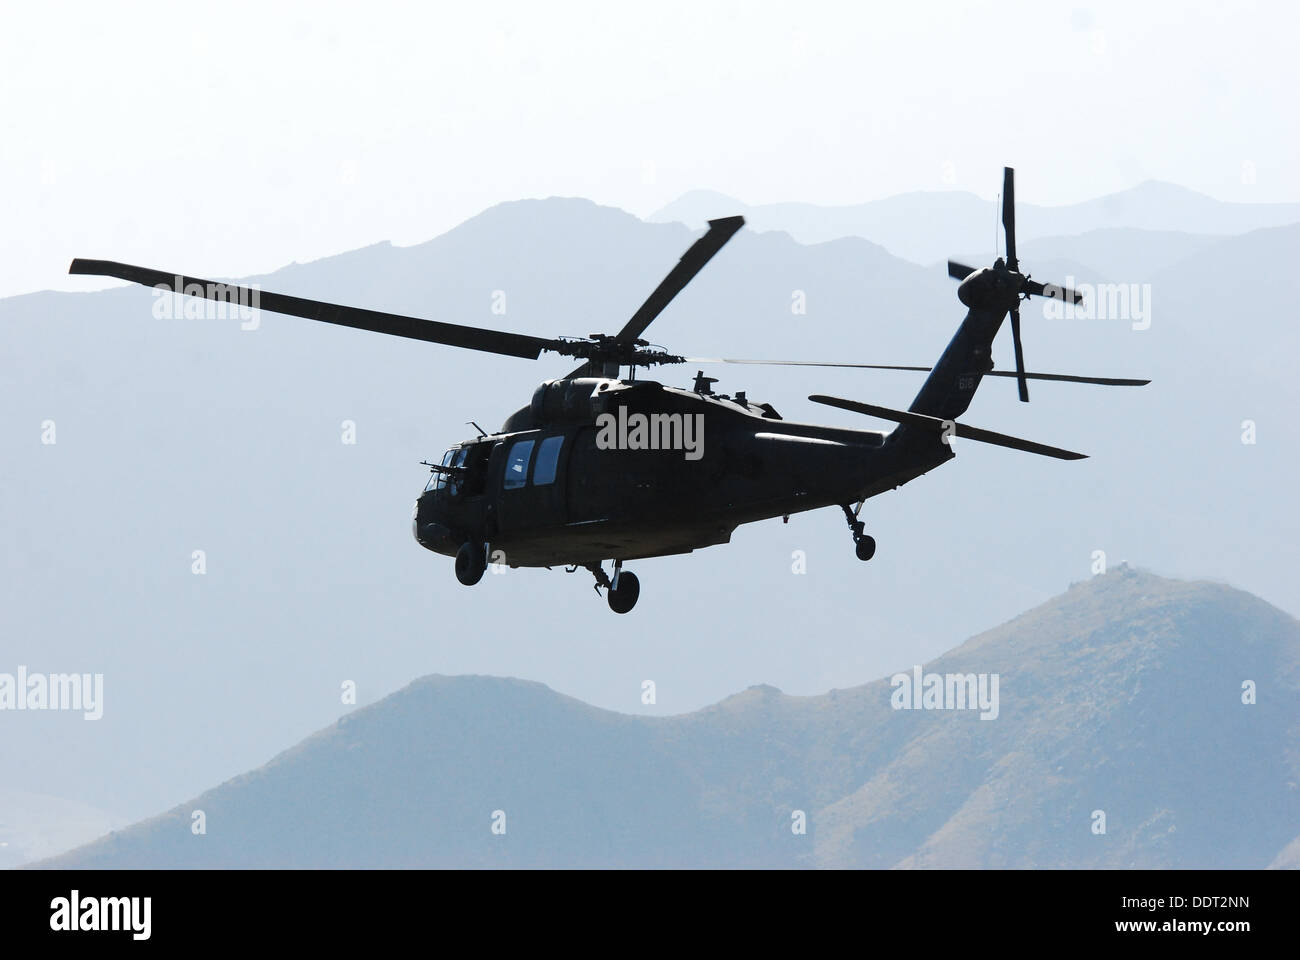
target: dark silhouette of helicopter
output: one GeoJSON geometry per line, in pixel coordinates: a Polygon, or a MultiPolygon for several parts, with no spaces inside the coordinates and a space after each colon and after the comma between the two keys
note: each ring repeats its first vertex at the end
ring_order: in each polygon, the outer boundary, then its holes
{"type": "Polygon", "coordinates": [[[859,560],[870,560],[877,546],[858,517],[865,500],[908,482],[953,458],[952,436],[1067,460],[1084,455],[959,423],[983,377],[1016,377],[1021,401],[1028,401],[1028,379],[1136,386],[1150,381],[1025,372],[1018,304],[1034,294],[1081,302],[1080,294],[1022,276],[1016,255],[1013,170],[1005,169],[1002,216],[1007,256],[982,270],[948,262],[967,314],[934,367],[774,361],[780,365],[925,371],[929,375],[907,411],[815,394],[813,401],[891,421],[898,426],[888,433],[785,421],[770,404],[712,392],[713,379],[698,373],[690,390],[636,378],[636,368],[689,362],[756,363],[764,361],[686,358],[652,347],[640,335],[743,224],[741,216],[715,220],[616,335],[550,339],[389,314],[221,284],[108,261],[74,260],[69,272],[117,277],[166,290],[245,304],[276,312],[398,336],[529,359],[550,351],[582,361],[569,375],[537,386],[530,403],[509,416],[498,433],[480,435],[451,447],[437,464],[415,506],[412,532],[422,547],[455,558],[455,575],[466,586],[479,582],[488,563],[591,570],[614,612],[627,613],[637,602],[640,582],[622,565],[629,560],[684,553],[729,541],[737,525],[835,505],[844,511],[859,560]],[[1015,372],[993,370],[990,345],[1009,312],[1015,352],[1015,372]]]}

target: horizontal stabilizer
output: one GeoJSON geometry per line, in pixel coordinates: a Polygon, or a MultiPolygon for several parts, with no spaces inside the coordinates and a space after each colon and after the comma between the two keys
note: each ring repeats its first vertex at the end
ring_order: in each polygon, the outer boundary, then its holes
{"type": "Polygon", "coordinates": [[[823,395],[813,395],[808,398],[815,402],[880,418],[934,432],[941,435],[950,430],[950,435],[985,443],[1066,460],[1084,459],[1087,455],[1030,441],[948,420],[909,411],[904,411],[823,395]]]}

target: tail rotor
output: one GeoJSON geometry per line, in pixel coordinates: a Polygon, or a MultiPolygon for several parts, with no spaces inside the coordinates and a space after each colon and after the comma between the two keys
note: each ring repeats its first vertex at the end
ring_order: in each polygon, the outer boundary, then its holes
{"type": "Polygon", "coordinates": [[[1014,169],[1005,167],[1002,197],[1002,220],[1006,241],[1006,260],[999,258],[991,268],[979,269],[948,261],[948,272],[951,277],[960,281],[959,297],[967,306],[993,308],[1000,306],[1009,311],[1014,350],[1019,400],[1027,403],[1029,399],[1021,333],[1020,301],[1032,295],[1055,297],[1076,304],[1082,301],[1082,295],[1067,288],[1039,283],[1020,273],[1016,242],[1014,184],[1014,169]]]}

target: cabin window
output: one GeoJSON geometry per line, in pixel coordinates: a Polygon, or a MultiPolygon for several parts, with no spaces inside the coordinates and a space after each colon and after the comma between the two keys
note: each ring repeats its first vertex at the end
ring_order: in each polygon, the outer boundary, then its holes
{"type": "Polygon", "coordinates": [[[508,453],[504,476],[503,485],[504,489],[513,489],[520,488],[526,485],[528,473],[528,466],[534,444],[534,440],[521,440],[515,442],[508,453]]]}
{"type": "Polygon", "coordinates": [[[533,485],[546,485],[554,482],[557,470],[558,460],[563,441],[563,436],[553,436],[545,439],[541,442],[533,472],[533,485]]]}

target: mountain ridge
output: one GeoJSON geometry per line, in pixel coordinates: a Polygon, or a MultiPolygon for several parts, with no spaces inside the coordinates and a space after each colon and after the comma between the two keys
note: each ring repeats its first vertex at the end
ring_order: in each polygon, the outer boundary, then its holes
{"type": "MultiPolygon", "coordinates": [[[[723,194],[707,191],[689,191],[645,218],[651,222],[680,222],[698,229],[708,217],[742,213],[751,229],[758,231],[780,230],[807,244],[845,236],[861,236],[871,239],[896,256],[917,264],[940,263],[959,250],[985,251],[990,258],[1000,243],[995,203],[968,191],[913,191],[860,203],[838,205],[784,202],[751,205],[723,194]]],[[[1148,180],[1125,190],[1069,204],[1039,205],[1017,198],[1017,235],[1023,246],[1026,241],[1080,236],[1100,230],[1121,228],[1216,237],[1300,222],[1300,203],[1255,203],[1218,200],[1202,193],[1164,181],[1148,180]]]]}
{"type": "Polygon", "coordinates": [[[1123,567],[1072,587],[1009,622],[976,635],[921,668],[926,673],[1001,673],[1001,715],[988,721],[970,712],[895,709],[890,678],[812,696],[790,696],[761,683],[693,713],[645,717],[593,707],[534,681],[484,676],[424,676],[184,805],[37,866],[767,866],[876,867],[1209,866],[1282,864],[1300,827],[1295,792],[1300,763],[1270,754],[1270,744],[1294,755],[1300,721],[1285,700],[1300,693],[1300,623],[1250,594],[1213,581],[1178,581],[1123,567]],[[1142,744],[1168,736],[1166,716],[1222,741],[1210,751],[1175,762],[1142,744]],[[1244,808],[1230,786],[1255,787],[1249,801],[1276,798],[1250,833],[1221,818],[1244,808]],[[1217,645],[1209,662],[1197,662],[1198,623],[1207,618],[1235,642],[1217,645]],[[1214,682],[1230,666],[1261,682],[1260,704],[1242,705],[1236,683],[1214,682]],[[1215,702],[1198,712],[1179,698],[1193,690],[1214,692],[1215,702]],[[205,810],[208,835],[190,835],[189,810],[205,810]],[[507,837],[493,837],[488,824],[498,808],[507,814],[507,837]],[[1097,808],[1109,812],[1109,834],[1089,832],[1097,808]],[[788,823],[798,809],[808,818],[808,836],[793,834],[788,823]],[[1116,740],[1103,746],[1081,732],[1095,726],[1116,740]],[[437,839],[412,834],[417,823],[437,839]]]}

